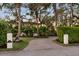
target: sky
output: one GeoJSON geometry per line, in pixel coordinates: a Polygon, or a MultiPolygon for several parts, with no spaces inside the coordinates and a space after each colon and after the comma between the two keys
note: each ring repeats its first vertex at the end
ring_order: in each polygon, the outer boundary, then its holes
{"type": "MultiPolygon", "coordinates": [[[[29,8],[27,8],[21,7],[21,15],[26,15],[26,16],[27,19],[30,19],[32,17],[28,15],[27,16],[26,13],[30,13],[30,12],[29,8]]],[[[5,11],[8,12],[10,10],[3,8],[4,9],[0,10],[0,18],[5,18],[6,15],[11,15],[8,13],[4,13],[5,11]]],[[[47,9],[47,12],[50,14],[47,16],[51,16],[55,14],[53,13],[54,11],[52,5],[51,7],[47,9]]],[[[66,3],[64,7],[67,7],[68,8],[67,4],[66,3]]],[[[57,2],[57,8],[59,8],[58,4],[59,5],[57,2]]],[[[62,6],[63,6],[63,5],[62,4],[62,6]]]]}
{"type": "MultiPolygon", "coordinates": [[[[30,13],[30,12],[29,8],[27,8],[21,7],[21,15],[26,15],[26,16],[27,19],[30,19],[32,17],[28,15],[27,16],[26,13],[30,13]]],[[[5,13],[5,12],[9,12],[9,10],[4,8],[1,10],[0,11],[0,18],[3,18],[4,19],[7,14],[9,17],[10,14],[9,13],[5,13]]],[[[49,8],[48,7],[47,12],[51,13],[48,15],[51,16],[52,14],[52,12],[50,12],[54,9],[53,8],[49,8]]]]}
{"type": "MultiPolygon", "coordinates": [[[[0,18],[5,18],[6,15],[10,16],[8,15],[12,15],[10,14],[8,9],[2,8],[4,9],[0,10],[0,18]]],[[[30,10],[27,8],[28,9],[21,7],[21,15],[26,15],[26,13],[30,13],[30,10]]],[[[28,16],[27,18],[29,18],[28,16]]]]}

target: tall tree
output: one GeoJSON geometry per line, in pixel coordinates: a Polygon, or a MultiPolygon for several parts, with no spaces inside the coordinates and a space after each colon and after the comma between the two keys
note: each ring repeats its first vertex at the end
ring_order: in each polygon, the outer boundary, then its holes
{"type": "Polygon", "coordinates": [[[41,23],[41,18],[40,19],[41,15],[40,15],[40,17],[39,17],[39,14],[41,14],[41,10],[46,9],[50,5],[49,3],[31,3],[31,4],[28,4],[29,8],[31,10],[31,13],[35,13],[35,17],[36,17],[36,23],[37,23],[37,32],[38,32],[38,28],[39,28],[39,23],[41,23]],[[39,13],[40,12],[40,13],[39,13]]]}
{"type": "Polygon", "coordinates": [[[29,8],[33,14],[34,12],[36,16],[36,21],[37,23],[41,21],[40,20],[39,14],[42,14],[41,13],[41,11],[45,9],[47,9],[47,7],[51,4],[49,3],[30,3],[32,4],[28,4],[29,8]],[[39,12],[40,12],[40,13],[39,13],[39,12]]]}
{"type": "Polygon", "coordinates": [[[18,39],[19,39],[21,39],[19,37],[21,33],[21,17],[20,19],[21,15],[20,13],[21,11],[21,3],[16,3],[15,6],[16,14],[16,18],[18,22],[18,29],[17,38],[18,38],[16,41],[20,41],[18,39]]]}
{"type": "Polygon", "coordinates": [[[18,22],[18,32],[16,38],[17,36],[17,40],[15,41],[20,41],[20,38],[19,38],[21,31],[21,20],[20,16],[22,15],[20,15],[21,9],[21,3],[3,3],[2,7],[9,9],[11,12],[12,10],[12,14],[15,13],[16,18],[16,22],[18,22]],[[16,12],[13,12],[14,11],[16,12]]]}

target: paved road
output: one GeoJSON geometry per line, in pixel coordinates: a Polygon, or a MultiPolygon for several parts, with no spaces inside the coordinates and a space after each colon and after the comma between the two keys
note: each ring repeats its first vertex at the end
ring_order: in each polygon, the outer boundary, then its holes
{"type": "Polygon", "coordinates": [[[20,51],[10,51],[0,52],[0,55],[3,56],[79,56],[79,46],[63,46],[59,44],[58,44],[55,42],[53,41],[57,38],[55,37],[51,37],[47,38],[33,38],[33,40],[31,40],[28,46],[24,49],[20,51]]]}

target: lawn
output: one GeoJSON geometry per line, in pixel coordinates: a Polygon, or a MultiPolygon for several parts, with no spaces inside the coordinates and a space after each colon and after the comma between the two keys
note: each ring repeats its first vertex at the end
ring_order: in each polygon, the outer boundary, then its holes
{"type": "Polygon", "coordinates": [[[22,41],[18,43],[17,42],[13,43],[13,50],[20,50],[25,48],[28,44],[30,40],[29,38],[22,37],[21,39],[22,41]]]}
{"type": "Polygon", "coordinates": [[[25,48],[25,46],[26,48],[29,43],[30,39],[30,38],[25,37],[21,37],[21,40],[23,41],[19,42],[14,42],[13,44],[13,48],[12,49],[0,48],[0,51],[12,51],[21,50],[25,48]]]}

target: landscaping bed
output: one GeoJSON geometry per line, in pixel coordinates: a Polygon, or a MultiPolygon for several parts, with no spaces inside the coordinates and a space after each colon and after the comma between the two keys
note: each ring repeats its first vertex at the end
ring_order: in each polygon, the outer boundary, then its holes
{"type": "Polygon", "coordinates": [[[67,44],[67,45],[60,42],[59,43],[59,39],[58,39],[51,41],[61,46],[66,47],[75,46],[79,46],[79,43],[73,43],[67,44]]]}
{"type": "Polygon", "coordinates": [[[30,25],[24,26],[22,28],[22,32],[26,34],[27,37],[33,37],[42,38],[46,38],[52,35],[52,34],[55,35],[55,30],[53,28],[49,29],[50,28],[45,25],[41,25],[43,24],[39,25],[38,27],[36,26],[31,26],[33,25],[29,26],[30,25]]]}

